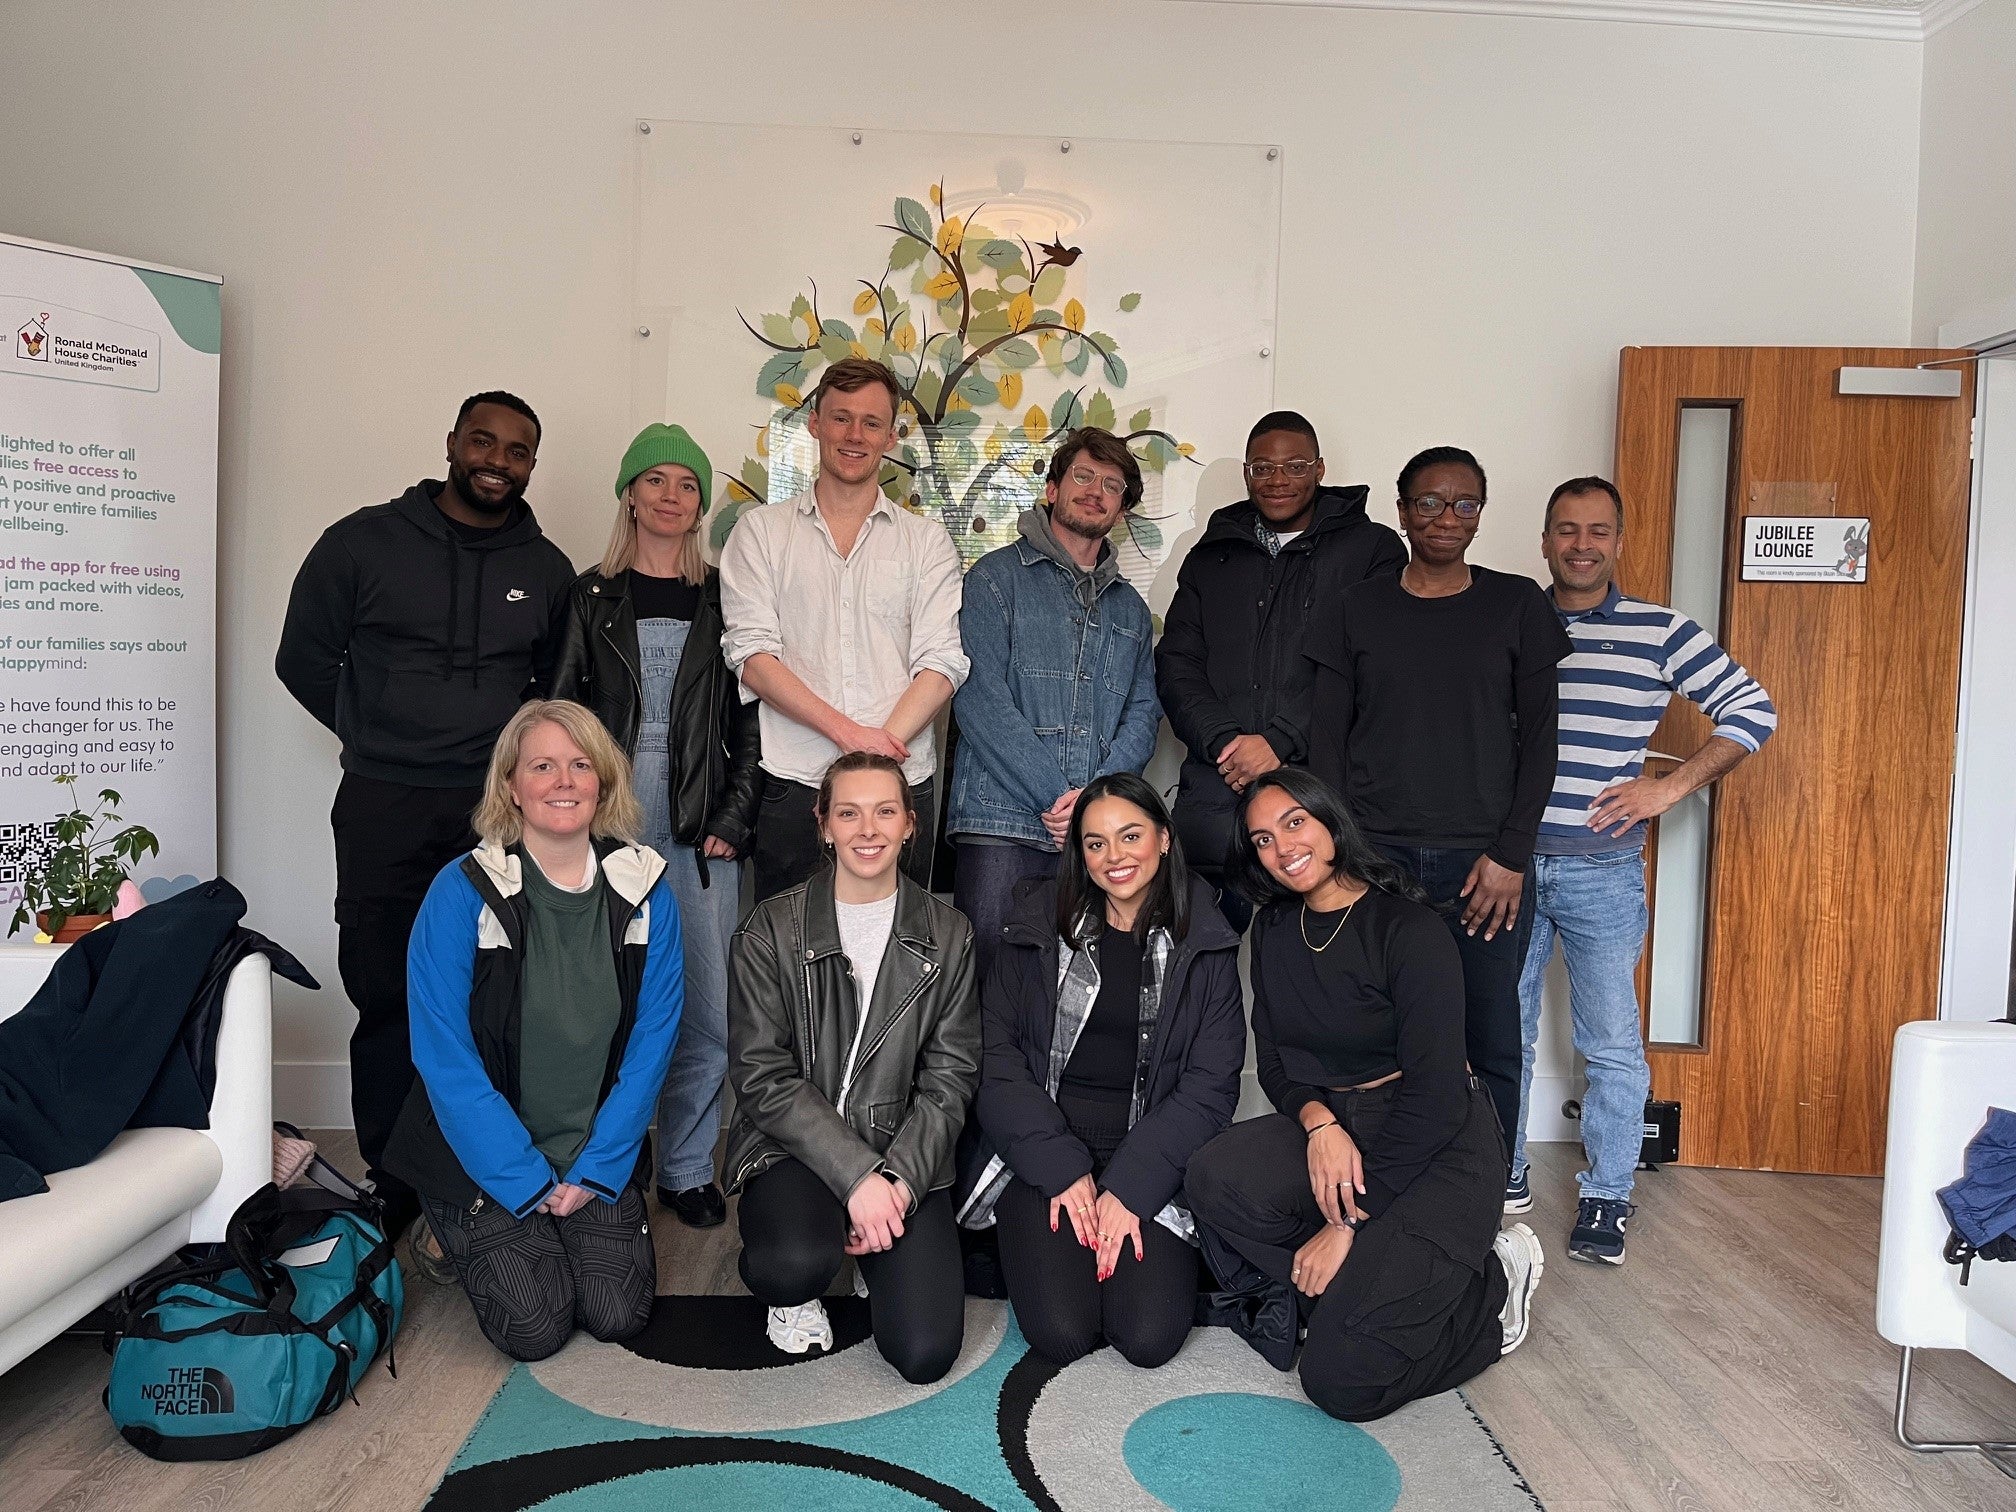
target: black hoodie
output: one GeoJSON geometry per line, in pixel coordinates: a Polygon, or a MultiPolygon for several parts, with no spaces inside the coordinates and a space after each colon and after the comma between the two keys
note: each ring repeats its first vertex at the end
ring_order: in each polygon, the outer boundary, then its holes
{"type": "Polygon", "coordinates": [[[496,735],[521,702],[545,687],[553,665],[573,570],[565,555],[543,536],[530,508],[520,502],[497,530],[472,538],[459,533],[434,502],[444,485],[425,479],[397,499],[357,511],[326,529],[296,575],[275,663],[276,674],[297,700],[342,741],[342,768],[361,776],[424,787],[480,786],[496,735]]]}
{"type": "Polygon", "coordinates": [[[1259,511],[1249,498],[1216,511],[1183,562],[1156,655],[1158,690],[1165,713],[1187,751],[1174,818],[1190,862],[1214,877],[1226,857],[1234,796],[1216,771],[1217,753],[1241,734],[1262,734],[1283,763],[1301,763],[1308,753],[1308,702],[1314,671],[1302,652],[1312,612],[1364,578],[1400,571],[1408,559],[1398,533],[1367,518],[1365,485],[1319,488],[1311,526],[1273,556],[1258,537],[1259,511]]]}

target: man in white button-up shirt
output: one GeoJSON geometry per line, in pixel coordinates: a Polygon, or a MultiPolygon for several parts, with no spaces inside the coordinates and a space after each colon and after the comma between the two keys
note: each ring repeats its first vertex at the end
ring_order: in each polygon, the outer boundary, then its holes
{"type": "Polygon", "coordinates": [[[812,489],[748,511],[737,523],[722,554],[723,656],[740,678],[744,700],[759,700],[764,783],[753,856],[759,900],[803,882],[822,861],[813,806],[824,769],[843,751],[875,750],[901,761],[916,798],[919,823],[903,864],[914,879],[927,884],[935,824],[935,718],[968,673],[957,627],[962,583],[957,554],[943,525],[892,504],[879,488],[882,460],[894,441],[899,386],[885,365],[850,358],[829,366],[811,399],[807,428],[819,446],[819,473],[812,489]]]}

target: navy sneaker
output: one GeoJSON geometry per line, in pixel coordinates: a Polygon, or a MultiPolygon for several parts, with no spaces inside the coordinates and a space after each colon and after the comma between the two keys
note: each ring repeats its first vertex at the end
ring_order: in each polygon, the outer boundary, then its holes
{"type": "Polygon", "coordinates": [[[1625,1230],[1636,1207],[1624,1201],[1585,1197],[1580,1200],[1576,1222],[1569,1240],[1569,1257],[1585,1262],[1622,1265],[1626,1257],[1625,1230]]]}
{"type": "Polygon", "coordinates": [[[1533,1206],[1530,1186],[1530,1168],[1510,1180],[1505,1188],[1503,1206],[1503,1212],[1511,1214],[1528,1212],[1533,1206]]]}

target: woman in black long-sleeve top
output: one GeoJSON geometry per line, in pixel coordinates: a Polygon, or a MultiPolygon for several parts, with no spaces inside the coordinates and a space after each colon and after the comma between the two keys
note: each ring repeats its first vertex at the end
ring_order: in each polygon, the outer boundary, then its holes
{"type": "Polygon", "coordinates": [[[1181,1192],[1192,1154],[1231,1123],[1246,1041],[1237,967],[1238,938],[1224,922],[1206,885],[1189,876],[1166,810],[1152,787],[1132,773],[1114,773],[1088,783],[1076,804],[1059,878],[1026,894],[1012,914],[982,998],[983,1064],[974,1112],[982,1143],[957,1210],[968,1229],[996,1225],[1008,1294],[1023,1332],[1037,1352],[1061,1367],[1105,1342],[1136,1366],[1160,1366],[1179,1350],[1193,1322],[1198,1271],[1193,1222],[1181,1192]]]}
{"type": "Polygon", "coordinates": [[[1543,1269],[1539,1242],[1524,1224],[1498,1231],[1506,1160],[1491,1099],[1465,1064],[1463,970],[1446,928],[1407,874],[1368,845],[1335,792],[1306,772],[1286,767],[1263,776],[1244,797],[1233,848],[1241,886],[1269,903],[1255,924],[1251,963],[1257,1068],[1276,1114],[1235,1125],[1192,1158],[1186,1187],[1212,1256],[1228,1289],[1245,1291],[1257,1317],[1277,1320],[1272,1343],[1235,1322],[1282,1369],[1293,1351],[1293,1315],[1307,1324],[1300,1379],[1311,1400],[1333,1416],[1363,1422],[1468,1380],[1524,1339],[1529,1301],[1543,1269]]]}

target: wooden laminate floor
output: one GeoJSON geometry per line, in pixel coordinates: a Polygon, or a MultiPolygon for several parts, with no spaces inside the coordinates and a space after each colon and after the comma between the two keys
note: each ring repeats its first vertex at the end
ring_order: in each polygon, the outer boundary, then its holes
{"type": "MultiPolygon", "coordinates": [[[[1615,1269],[1570,1263],[1563,1252],[1580,1152],[1567,1145],[1536,1145],[1534,1224],[1550,1254],[1527,1345],[1472,1385],[1474,1402],[1552,1512],[1767,1512],[1808,1507],[1860,1512],[2016,1509],[2016,1484],[1975,1456],[1913,1457],[1894,1444],[1889,1423],[1897,1353],[1872,1330],[1879,1185],[1876,1181],[1671,1169],[1643,1177],[1627,1266],[1615,1269]]],[[[159,1465],[122,1445],[98,1404],[107,1362],[94,1338],[59,1339],[0,1378],[0,1508],[7,1512],[160,1512],[348,1508],[403,1512],[420,1506],[504,1376],[507,1364],[483,1342],[459,1292],[414,1283],[398,1348],[399,1380],[374,1369],[355,1405],[253,1460],[204,1465],[159,1465]]],[[[2016,1423],[2016,1387],[1965,1355],[1924,1355],[1915,1427],[1944,1436],[2006,1435],[2016,1423]]],[[[698,1233],[661,1217],[657,1228],[663,1290],[736,1292],[734,1225],[698,1233]]],[[[345,1134],[322,1139],[337,1163],[354,1167],[354,1145],[345,1134]]]]}

